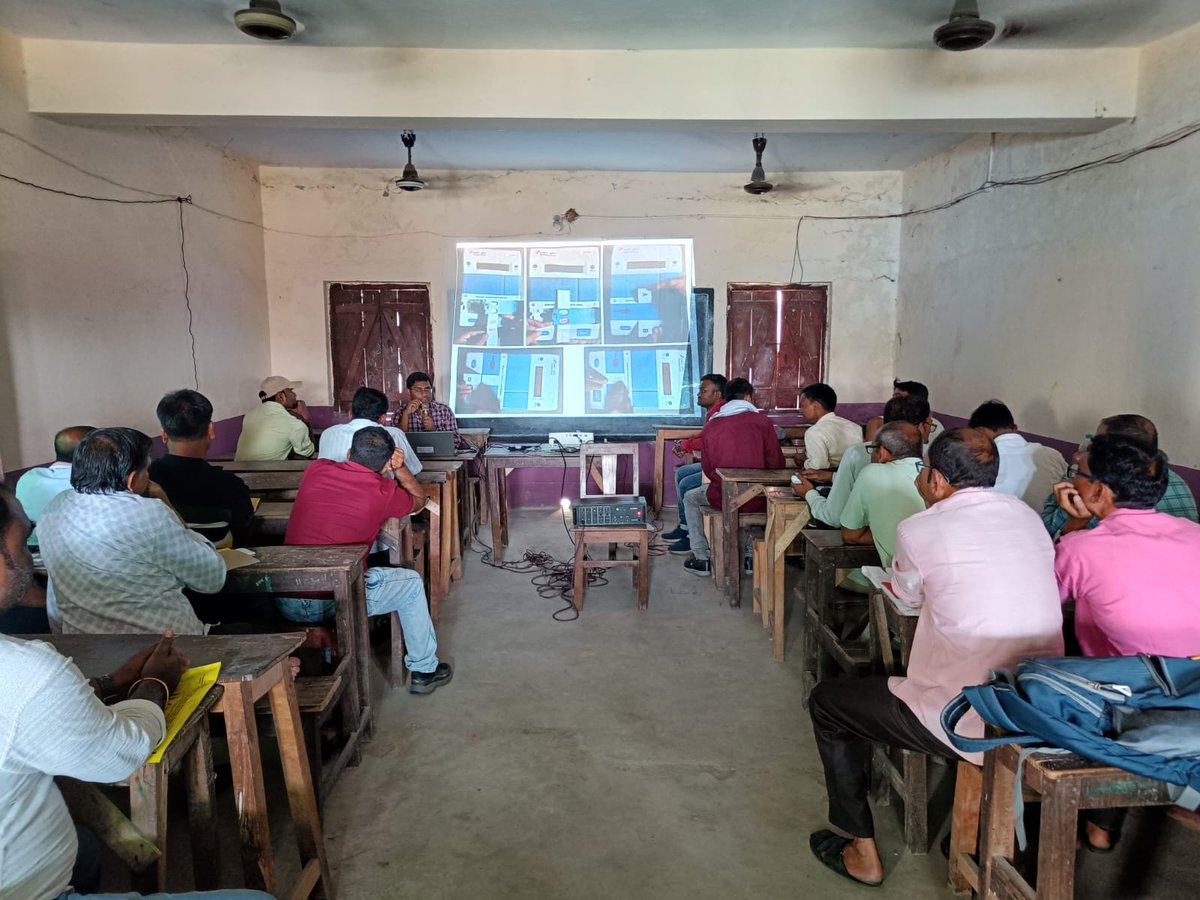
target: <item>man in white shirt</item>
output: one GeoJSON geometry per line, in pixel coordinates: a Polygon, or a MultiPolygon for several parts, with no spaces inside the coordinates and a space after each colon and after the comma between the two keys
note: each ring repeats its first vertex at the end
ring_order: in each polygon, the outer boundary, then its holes
{"type": "Polygon", "coordinates": [[[293,382],[280,376],[270,376],[261,382],[259,394],[260,404],[245,414],[234,458],[239,461],[254,461],[285,460],[292,456],[299,458],[311,458],[316,450],[311,438],[307,406],[297,398],[295,389],[301,386],[301,382],[293,382]]]}
{"type": "Polygon", "coordinates": [[[805,477],[812,481],[829,483],[833,477],[832,469],[836,469],[846,449],[862,441],[863,431],[859,424],[836,415],[837,393],[828,385],[821,383],[807,385],[801,392],[800,405],[803,417],[810,425],[804,436],[805,456],[805,477]]]}
{"type": "MultiPolygon", "coordinates": [[[[30,520],[36,525],[44,509],[56,495],[70,488],[71,461],[75,449],[81,439],[96,428],[92,426],[73,426],[59,430],[54,439],[55,461],[48,466],[31,469],[23,474],[16,484],[16,495],[30,520]]],[[[30,545],[37,545],[36,527],[29,537],[30,545]]]]}
{"type": "Polygon", "coordinates": [[[1067,470],[1067,462],[1059,451],[1039,443],[1027,441],[1018,431],[1011,411],[1003,402],[993,399],[982,404],[973,411],[967,427],[978,429],[992,438],[999,452],[999,472],[995,486],[996,491],[1016,496],[1036,511],[1041,512],[1045,497],[1053,490],[1053,485],[1063,478],[1067,470]]]}
{"type": "MultiPolygon", "coordinates": [[[[885,874],[875,841],[868,795],[871,742],[878,742],[953,759],[959,758],[940,726],[940,711],[964,686],[985,683],[992,669],[1011,668],[1020,657],[1062,655],[1061,608],[1054,570],[1054,549],[1037,514],[1015,498],[992,490],[999,464],[996,446],[986,435],[971,429],[951,429],[934,441],[915,481],[927,509],[909,517],[898,525],[892,583],[898,599],[921,610],[906,676],[824,680],[814,687],[808,705],[825,774],[830,823],[850,838],[826,829],[811,834],[809,846],[823,865],[859,883],[879,884],[885,874]]],[[[975,714],[966,716],[957,729],[966,736],[982,737],[983,721],[975,714]]],[[[978,753],[963,755],[978,763],[978,753]]]]}
{"type": "Polygon", "coordinates": [[[401,429],[383,424],[389,409],[388,399],[381,391],[368,387],[359,387],[352,399],[352,420],[348,423],[335,425],[325,429],[321,434],[318,451],[319,458],[340,462],[347,461],[354,434],[363,427],[379,425],[393,438],[396,448],[403,451],[406,469],[415,475],[422,471],[423,466],[401,429]]]}

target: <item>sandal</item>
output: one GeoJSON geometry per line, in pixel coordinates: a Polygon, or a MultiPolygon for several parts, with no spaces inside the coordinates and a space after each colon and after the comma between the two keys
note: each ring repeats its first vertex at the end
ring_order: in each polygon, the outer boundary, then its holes
{"type": "Polygon", "coordinates": [[[845,878],[861,885],[872,887],[879,887],[883,881],[875,882],[862,880],[853,875],[846,869],[843,856],[845,847],[851,843],[851,839],[843,837],[825,828],[810,835],[810,847],[815,857],[827,868],[845,878]]]}
{"type": "Polygon", "coordinates": [[[1103,855],[1112,853],[1116,847],[1121,835],[1120,830],[1110,830],[1081,818],[1080,820],[1079,833],[1080,841],[1084,849],[1092,853],[1103,855]],[[1108,835],[1109,843],[1107,847],[1100,847],[1091,842],[1088,829],[1089,825],[1108,835]]]}

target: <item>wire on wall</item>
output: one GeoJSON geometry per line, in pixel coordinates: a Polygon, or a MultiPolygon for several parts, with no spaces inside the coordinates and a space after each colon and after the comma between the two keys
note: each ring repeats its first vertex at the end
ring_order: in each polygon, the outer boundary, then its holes
{"type": "Polygon", "coordinates": [[[181,198],[178,202],[180,242],[180,257],[184,280],[184,296],[188,319],[188,329],[193,367],[195,389],[199,392],[198,366],[195,335],[193,327],[194,322],[190,296],[190,275],[187,263],[186,246],[186,236],[184,218],[184,203],[190,201],[190,197],[185,200],[181,198]]]}

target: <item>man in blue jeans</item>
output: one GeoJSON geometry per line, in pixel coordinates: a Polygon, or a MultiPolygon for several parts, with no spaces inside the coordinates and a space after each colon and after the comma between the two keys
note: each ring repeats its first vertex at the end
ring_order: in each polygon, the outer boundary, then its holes
{"type": "MultiPolygon", "coordinates": [[[[672,531],[662,535],[663,541],[676,542],[670,549],[672,553],[687,554],[691,551],[683,498],[687,491],[699,487],[702,482],[701,463],[695,462],[678,466],[675,471],[675,480],[678,503],[678,526],[672,531]]],[[[702,376],[697,396],[697,404],[707,411],[706,422],[724,405],[723,393],[727,380],[725,376],[713,373],[702,376]]],[[[674,442],[672,451],[678,459],[686,453],[698,451],[701,445],[701,435],[674,442]]]]}
{"type": "MultiPolygon", "coordinates": [[[[99,860],[95,836],[74,824],[53,777],[60,775],[104,783],[124,780],[136,772],[167,731],[163,709],[189,663],[173,645],[174,633],[168,632],[109,675],[87,680],[71,660],[46,643],[0,636],[0,897],[24,900],[108,900],[138,897],[134,894],[98,894],[99,860]]],[[[23,598],[32,580],[32,559],[25,543],[32,527],[18,500],[0,485],[0,613],[23,598]]],[[[156,898],[204,898],[208,900],[270,900],[269,895],[257,891],[233,890],[179,895],[155,894],[156,898]]]]}
{"type": "MultiPolygon", "coordinates": [[[[285,543],[291,545],[372,544],[385,519],[403,517],[424,507],[425,497],[417,480],[405,466],[404,454],[384,428],[372,425],[354,432],[347,462],[319,459],[305,469],[289,521],[285,543]]],[[[405,663],[411,673],[409,693],[427,694],[452,680],[452,667],[437,660],[437,638],[429,614],[423,583],[418,573],[406,568],[372,567],[365,570],[366,605],[369,616],[398,613],[406,646],[405,663]]],[[[335,617],[334,601],[281,598],[276,602],[282,614],[293,621],[312,622],[335,617]]]]}

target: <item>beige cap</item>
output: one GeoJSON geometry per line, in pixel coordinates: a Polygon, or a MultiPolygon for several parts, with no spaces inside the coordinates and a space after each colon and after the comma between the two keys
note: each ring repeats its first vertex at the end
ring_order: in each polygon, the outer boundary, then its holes
{"type": "Polygon", "coordinates": [[[285,390],[299,388],[303,382],[293,382],[281,376],[269,376],[260,383],[260,393],[266,396],[273,396],[278,393],[285,390]]]}

